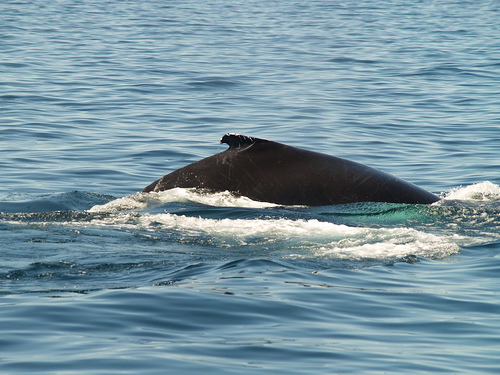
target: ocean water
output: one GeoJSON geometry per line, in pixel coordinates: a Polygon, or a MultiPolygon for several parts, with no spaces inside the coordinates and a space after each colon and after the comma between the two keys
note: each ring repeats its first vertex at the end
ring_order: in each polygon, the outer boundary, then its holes
{"type": "Polygon", "coordinates": [[[0,372],[7,374],[166,374],[221,374],[498,373],[500,359],[500,5],[498,1],[433,0],[413,1],[233,1],[3,0],[0,7],[0,372]],[[168,172],[226,149],[218,140],[226,132],[236,132],[350,159],[397,175],[443,197],[433,206],[372,203],[320,207],[280,206],[223,193],[209,194],[183,189],[147,194],[137,192],[168,172]]]}

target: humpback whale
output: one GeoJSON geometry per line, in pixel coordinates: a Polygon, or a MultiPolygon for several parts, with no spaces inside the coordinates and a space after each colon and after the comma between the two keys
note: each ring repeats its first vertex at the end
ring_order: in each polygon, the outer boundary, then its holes
{"type": "Polygon", "coordinates": [[[144,188],[142,192],[158,192],[178,187],[183,188],[198,188],[213,192],[227,191],[256,200],[284,205],[300,205],[315,206],[344,204],[358,202],[377,202],[423,204],[429,204],[440,200],[437,196],[408,182],[373,168],[348,160],[316,152],[301,149],[276,142],[228,132],[220,141],[230,146],[227,150],[193,163],[166,175],[144,188]]]}

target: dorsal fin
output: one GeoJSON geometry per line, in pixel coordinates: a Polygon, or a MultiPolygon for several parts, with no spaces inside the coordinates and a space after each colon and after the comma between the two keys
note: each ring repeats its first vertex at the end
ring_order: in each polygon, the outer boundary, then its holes
{"type": "Polygon", "coordinates": [[[239,148],[243,146],[248,146],[254,144],[254,143],[263,141],[261,139],[234,133],[227,133],[221,138],[220,142],[223,143],[228,144],[230,149],[237,148],[239,148]]]}

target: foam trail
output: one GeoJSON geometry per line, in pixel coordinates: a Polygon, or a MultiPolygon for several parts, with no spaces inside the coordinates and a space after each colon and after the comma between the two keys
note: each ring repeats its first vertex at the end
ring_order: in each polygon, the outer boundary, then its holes
{"type": "Polygon", "coordinates": [[[188,202],[217,207],[232,207],[263,208],[276,207],[276,204],[263,202],[254,201],[246,197],[236,196],[228,191],[216,193],[205,193],[195,189],[174,188],[168,191],[144,193],[140,192],[132,195],[117,199],[102,205],[97,205],[88,210],[90,212],[114,212],[134,210],[145,210],[160,206],[167,203],[178,202],[188,202]]]}
{"type": "Polygon", "coordinates": [[[111,227],[154,233],[155,236],[168,238],[177,237],[181,242],[208,243],[217,247],[237,247],[248,246],[255,250],[264,249],[279,252],[281,257],[322,257],[360,260],[361,259],[381,259],[414,255],[431,258],[442,258],[458,252],[460,248],[457,242],[458,236],[435,235],[408,228],[377,228],[353,227],[315,220],[264,219],[213,219],[170,214],[119,213],[105,218],[96,219],[91,222],[91,226],[111,227]]]}
{"type": "MultiPolygon", "coordinates": [[[[422,213],[422,223],[418,217],[411,217],[419,228],[399,227],[357,226],[351,226],[314,219],[294,219],[290,218],[272,219],[242,219],[193,217],[169,213],[155,213],[147,210],[174,202],[186,202],[218,207],[273,208],[277,205],[253,201],[244,197],[238,197],[228,192],[210,194],[191,189],[178,188],[157,193],[139,193],[92,207],[90,213],[105,213],[81,225],[130,231],[168,241],[174,241],[218,248],[228,248],[259,253],[271,251],[275,256],[286,258],[315,258],[319,257],[356,260],[377,259],[381,260],[399,258],[412,255],[435,259],[444,258],[459,252],[462,246],[476,245],[480,241],[498,241],[497,227],[494,222],[498,216],[494,207],[500,199],[500,186],[486,181],[478,184],[453,189],[444,195],[443,204],[439,204],[422,213]],[[486,207],[475,207],[477,201],[486,203],[486,207]],[[475,205],[468,209],[469,204],[475,205]]],[[[408,218],[402,218],[397,224],[404,224],[408,218]]],[[[364,223],[361,214],[359,224],[364,223]]],[[[377,220],[385,220],[381,215],[377,220]]]]}

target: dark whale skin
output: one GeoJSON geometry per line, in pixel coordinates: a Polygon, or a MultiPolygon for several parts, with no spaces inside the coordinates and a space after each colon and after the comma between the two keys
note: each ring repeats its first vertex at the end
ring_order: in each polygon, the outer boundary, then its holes
{"type": "Polygon", "coordinates": [[[228,150],[198,161],[168,174],[144,188],[142,192],[158,192],[178,187],[183,188],[197,188],[215,192],[227,191],[259,201],[268,202],[284,205],[300,205],[315,206],[344,204],[358,202],[378,202],[420,204],[429,204],[440,200],[437,196],[408,182],[373,168],[341,158],[289,146],[272,141],[235,134],[226,134],[220,141],[230,146],[228,150]]]}

